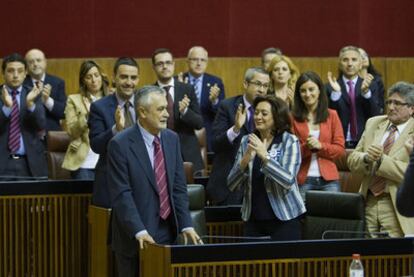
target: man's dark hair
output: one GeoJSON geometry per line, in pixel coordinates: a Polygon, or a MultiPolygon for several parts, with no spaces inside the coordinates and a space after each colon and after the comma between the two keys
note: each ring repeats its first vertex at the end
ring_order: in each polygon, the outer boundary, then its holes
{"type": "Polygon", "coordinates": [[[116,76],[119,67],[122,65],[126,65],[130,66],[137,67],[137,68],[139,72],[139,66],[135,59],[134,59],[130,57],[122,57],[118,58],[114,65],[114,73],[116,76]]]}
{"type": "Polygon", "coordinates": [[[171,51],[169,49],[165,48],[158,48],[153,52],[152,57],[152,63],[154,66],[155,62],[155,56],[162,53],[170,53],[172,55],[171,51]]]}
{"type": "Polygon", "coordinates": [[[27,64],[25,60],[21,55],[17,53],[13,53],[3,58],[2,67],[2,72],[4,73],[8,63],[15,62],[19,62],[23,64],[25,69],[27,69],[27,64]]]}

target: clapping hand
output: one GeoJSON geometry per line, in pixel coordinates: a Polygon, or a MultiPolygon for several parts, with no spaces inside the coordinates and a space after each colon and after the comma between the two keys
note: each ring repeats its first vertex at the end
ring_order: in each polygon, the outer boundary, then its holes
{"type": "Polygon", "coordinates": [[[329,83],[333,90],[333,91],[340,92],[341,92],[341,89],[339,83],[337,82],[336,77],[333,76],[332,72],[329,71],[327,74],[328,79],[329,83]]]}

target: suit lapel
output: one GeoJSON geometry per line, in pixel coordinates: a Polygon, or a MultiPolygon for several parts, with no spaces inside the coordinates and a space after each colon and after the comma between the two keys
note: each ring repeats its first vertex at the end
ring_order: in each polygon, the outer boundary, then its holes
{"type": "MultiPolygon", "coordinates": [[[[342,76],[341,76],[338,82],[339,82],[341,88],[342,94],[343,99],[344,99],[347,104],[350,104],[350,99],[349,95],[347,91],[347,84],[344,83],[343,78],[342,76]]],[[[356,88],[356,85],[355,86],[356,88]]]]}
{"type": "Polygon", "coordinates": [[[130,148],[131,152],[135,155],[139,165],[142,168],[150,183],[156,192],[158,192],[158,190],[156,184],[154,171],[151,165],[146,146],[141,133],[137,124],[135,127],[136,132],[131,132],[129,138],[130,142],[130,148]]]}
{"type": "Polygon", "coordinates": [[[389,121],[387,120],[385,120],[379,124],[374,132],[374,140],[372,144],[381,145],[383,144],[381,142],[385,132],[386,132],[387,128],[389,124],[389,121]]]}
{"type": "Polygon", "coordinates": [[[406,126],[403,131],[400,135],[399,137],[394,143],[389,153],[389,155],[393,155],[395,151],[397,151],[404,147],[405,142],[411,137],[413,136],[414,132],[414,119],[412,118],[410,118],[406,126]]]}

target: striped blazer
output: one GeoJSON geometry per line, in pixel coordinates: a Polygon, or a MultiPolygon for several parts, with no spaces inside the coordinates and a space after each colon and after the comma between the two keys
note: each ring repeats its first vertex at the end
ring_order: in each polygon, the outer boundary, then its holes
{"type": "MultiPolygon", "coordinates": [[[[297,137],[285,131],[282,136],[282,141],[278,144],[273,144],[268,151],[270,159],[260,170],[264,175],[264,184],[273,212],[278,219],[285,221],[295,218],[306,212],[305,206],[299,191],[296,177],[300,167],[301,161],[300,146],[297,137]]],[[[240,189],[244,189],[244,196],[242,208],[242,219],[247,222],[250,217],[252,204],[251,204],[253,159],[249,163],[243,172],[240,168],[240,162],[247,149],[248,143],[248,134],[242,138],[242,140],[233,167],[227,179],[227,183],[230,190],[240,189]]]]}

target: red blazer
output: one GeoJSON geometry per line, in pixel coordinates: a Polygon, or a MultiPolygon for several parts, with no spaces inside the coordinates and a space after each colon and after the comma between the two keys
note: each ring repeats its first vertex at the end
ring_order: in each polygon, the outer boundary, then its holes
{"type": "MultiPolygon", "coordinates": [[[[345,148],[344,146],[345,142],[342,125],[335,110],[328,109],[329,114],[327,120],[324,122],[320,123],[320,133],[319,140],[323,147],[318,151],[316,153],[318,157],[318,163],[321,175],[326,181],[339,180],[339,174],[336,165],[333,161],[345,154],[345,148]]],[[[312,153],[306,145],[306,140],[309,135],[309,129],[306,121],[300,122],[293,118],[293,132],[298,138],[300,142],[302,161],[298,176],[298,184],[304,184],[310,165],[312,153]]]]}

